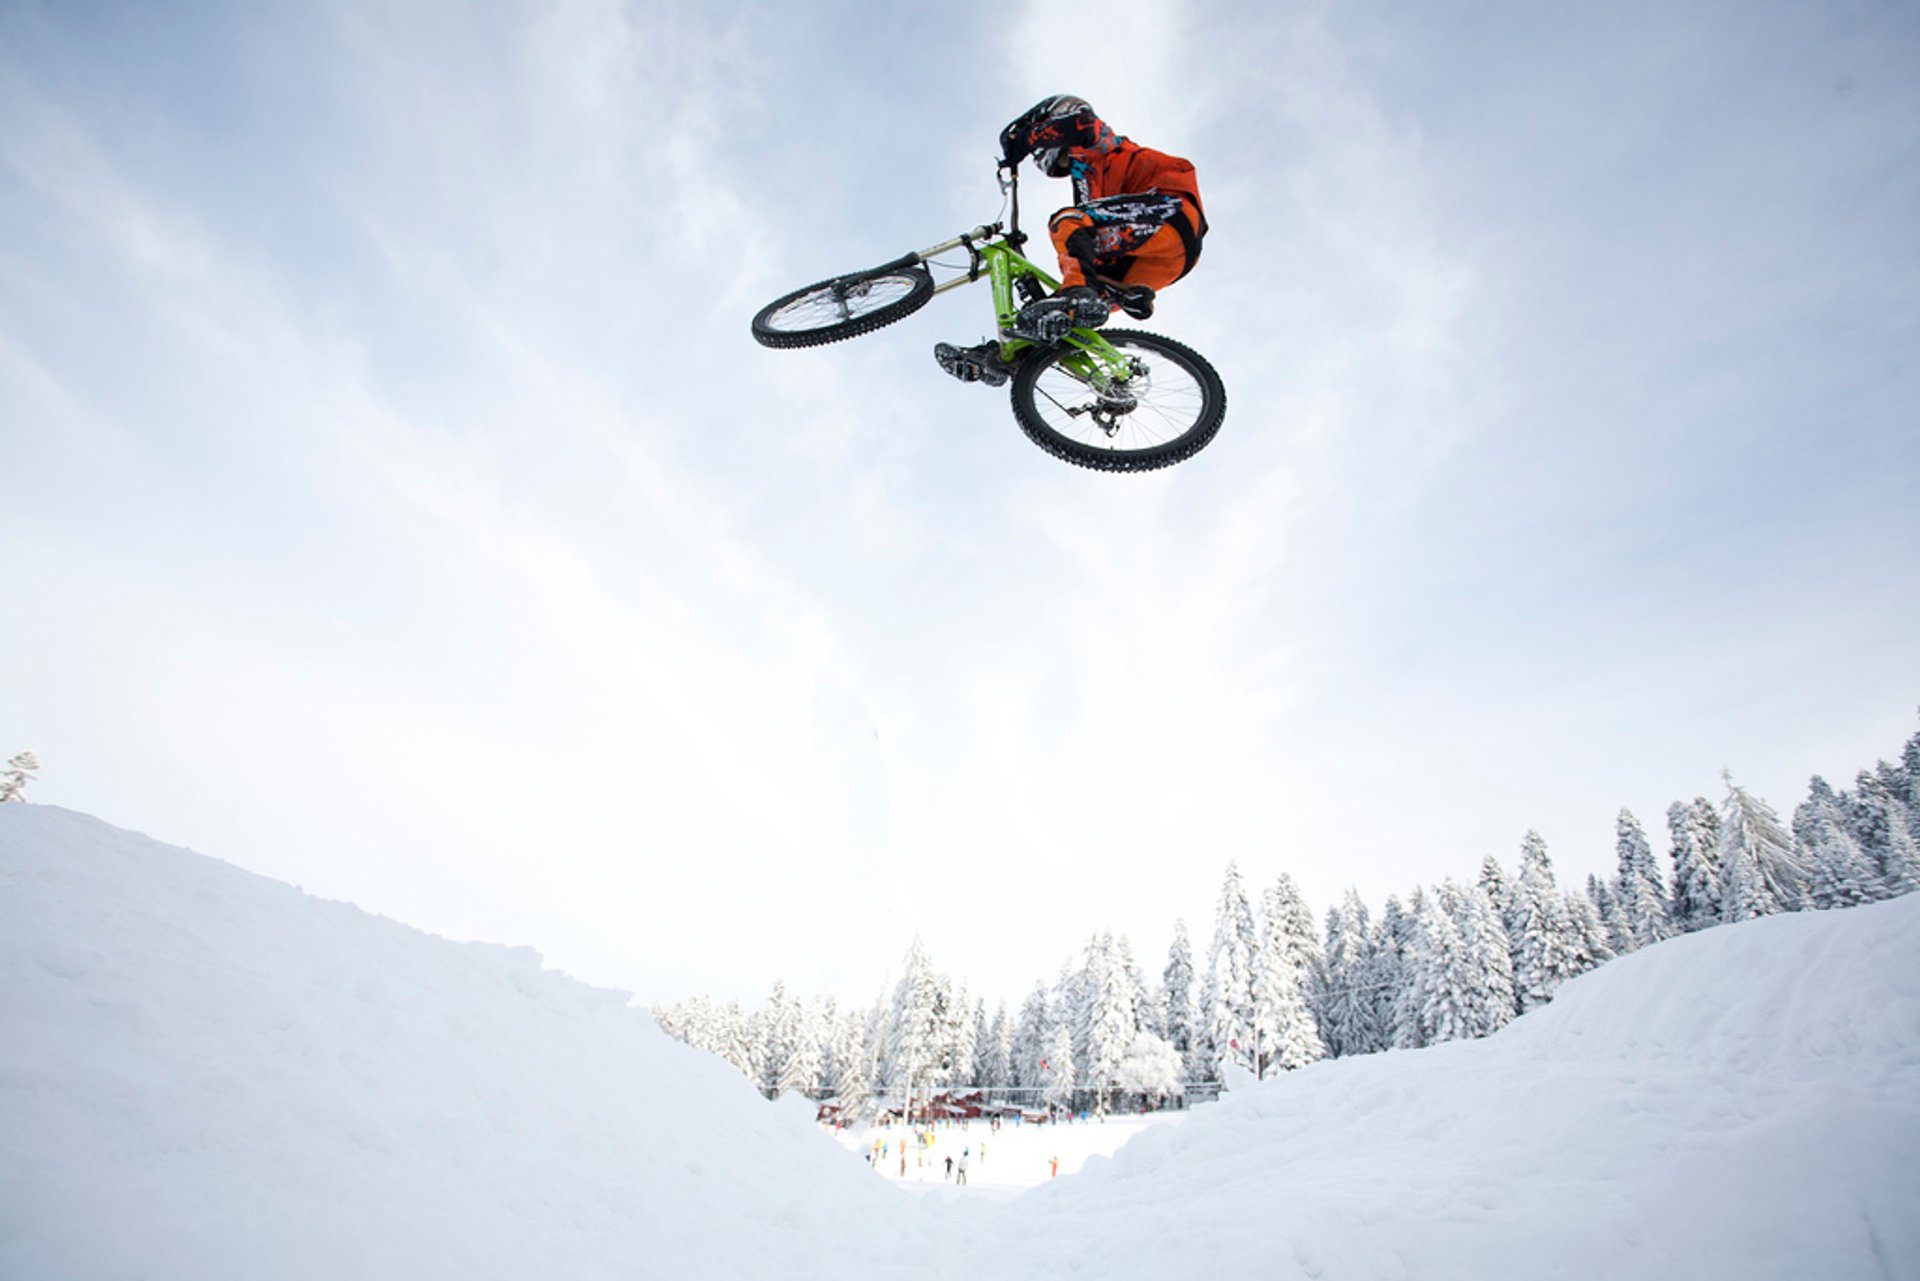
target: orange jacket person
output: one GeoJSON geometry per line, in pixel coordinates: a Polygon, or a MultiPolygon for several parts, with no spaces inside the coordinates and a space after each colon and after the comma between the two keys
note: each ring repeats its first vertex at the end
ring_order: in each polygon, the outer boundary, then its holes
{"type": "MultiPolygon", "coordinates": [[[[1027,304],[1016,319],[1015,332],[1028,336],[1102,324],[1110,313],[1110,299],[1116,299],[1137,319],[1151,315],[1153,293],[1183,277],[1197,263],[1207,227],[1193,166],[1187,160],[1142,146],[1115,134],[1083,98],[1057,94],[1037,104],[1008,125],[1000,135],[1003,156],[1010,165],[1030,156],[1047,176],[1072,179],[1075,203],[1051,216],[1050,232],[1062,269],[1062,289],[1055,295],[1027,304]]],[[[998,357],[998,342],[965,349],[939,343],[935,356],[943,368],[963,380],[1002,385],[1011,371],[998,357]]]]}

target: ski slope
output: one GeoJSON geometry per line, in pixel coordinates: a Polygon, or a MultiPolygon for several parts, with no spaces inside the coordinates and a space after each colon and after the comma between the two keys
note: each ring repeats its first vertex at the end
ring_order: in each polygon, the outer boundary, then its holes
{"type": "Polygon", "coordinates": [[[935,1278],[1408,1277],[1920,1278],[1920,896],[1842,913],[1777,917],[1691,936],[1628,956],[1565,987],[1558,1000],[1488,1040],[1316,1065],[1143,1130],[1120,1151],[1017,1195],[996,1184],[910,1196],[808,1122],[803,1108],[767,1104],[733,1071],[666,1038],[621,996],[545,971],[531,950],[449,942],[65,810],[0,805],[0,1277],[11,1279],[441,1278],[828,1277],[935,1278]]]}

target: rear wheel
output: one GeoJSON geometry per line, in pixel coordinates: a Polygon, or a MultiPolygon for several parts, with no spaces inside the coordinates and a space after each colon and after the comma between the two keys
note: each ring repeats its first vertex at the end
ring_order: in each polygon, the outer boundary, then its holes
{"type": "Polygon", "coordinates": [[[934,292],[932,277],[923,265],[903,263],[837,277],[796,291],[765,306],[752,320],[753,337],[765,347],[792,348],[821,345],[858,336],[895,322],[924,306],[934,292]]]}
{"type": "Polygon", "coordinates": [[[1015,417],[1030,439],[1056,457],[1090,468],[1111,471],[1135,471],[1162,468],[1189,458],[1213,439],[1223,421],[1226,404],[1225,389],[1216,371],[1201,355],[1173,340],[1145,332],[1119,329],[1099,331],[1126,361],[1117,370],[1069,345],[1030,353],[1015,374],[1011,391],[1015,417]]]}

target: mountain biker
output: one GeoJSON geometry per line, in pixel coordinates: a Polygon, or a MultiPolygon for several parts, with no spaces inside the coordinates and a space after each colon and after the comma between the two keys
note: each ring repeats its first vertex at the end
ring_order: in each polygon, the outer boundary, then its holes
{"type": "MultiPolygon", "coordinates": [[[[1071,177],[1075,203],[1054,213],[1048,226],[1062,269],[1062,287],[1057,294],[1027,304],[1015,319],[1015,335],[1055,339],[1069,328],[1098,326],[1106,321],[1113,301],[1140,320],[1151,314],[1154,292],[1182,278],[1197,263],[1207,226],[1191,162],[1118,137],[1083,98],[1054,94],[1008,124],[999,136],[1005,163],[1014,166],[1029,155],[1048,177],[1071,177]]],[[[1000,357],[998,340],[967,348],[937,343],[934,353],[943,370],[963,380],[1004,385],[1012,370],[1000,357]]]]}

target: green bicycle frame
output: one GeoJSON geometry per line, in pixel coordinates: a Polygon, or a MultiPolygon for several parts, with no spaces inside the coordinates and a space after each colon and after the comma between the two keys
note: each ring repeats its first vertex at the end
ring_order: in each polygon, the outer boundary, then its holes
{"type": "MultiPolygon", "coordinates": [[[[923,265],[939,254],[964,247],[971,262],[965,274],[936,285],[934,294],[946,292],[976,281],[984,275],[990,281],[1002,358],[1010,363],[1037,344],[1010,334],[1020,307],[1015,298],[1015,281],[1031,277],[1048,293],[1056,291],[1061,283],[1027,259],[1007,239],[1001,223],[982,226],[914,255],[923,265]]],[[[1061,355],[1058,366],[1070,374],[1092,384],[1128,376],[1131,362],[1095,329],[1081,328],[1070,331],[1061,345],[1075,350],[1061,355]]]]}

